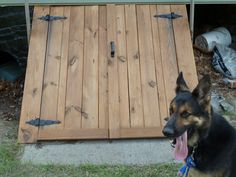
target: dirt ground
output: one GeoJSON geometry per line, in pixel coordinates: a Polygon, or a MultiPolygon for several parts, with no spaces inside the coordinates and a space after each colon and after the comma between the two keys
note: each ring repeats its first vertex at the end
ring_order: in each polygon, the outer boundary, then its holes
{"type": "Polygon", "coordinates": [[[225,117],[235,128],[236,126],[236,88],[232,89],[223,82],[223,76],[215,71],[211,64],[213,53],[204,53],[196,49],[194,49],[194,53],[197,70],[198,78],[200,79],[203,75],[208,74],[210,74],[212,83],[212,99],[211,101],[214,111],[219,113],[225,117]],[[222,108],[220,102],[225,103],[226,107],[222,108]]]}
{"type": "MultiPolygon", "coordinates": [[[[13,138],[17,136],[16,131],[17,133],[18,124],[20,115],[20,111],[23,93],[24,77],[20,77],[16,82],[9,82],[0,80],[0,142],[8,139],[9,138],[13,138]]],[[[194,48],[194,52],[197,69],[198,77],[201,78],[205,74],[210,74],[212,79],[213,87],[213,92],[217,92],[220,95],[232,105],[233,110],[225,112],[221,112],[236,128],[236,103],[234,102],[236,97],[236,89],[230,89],[223,83],[221,74],[215,72],[211,66],[211,62],[212,54],[207,54],[200,51],[194,48]]]]}
{"type": "Polygon", "coordinates": [[[233,95],[231,96],[236,96],[236,89],[230,89],[223,81],[223,76],[219,73],[215,71],[211,64],[213,53],[204,53],[198,50],[199,49],[194,49],[195,63],[196,63],[198,78],[200,78],[204,75],[206,74],[210,74],[212,83],[212,86],[213,90],[217,90],[221,92],[224,96],[233,95]]]}
{"type": "Polygon", "coordinates": [[[0,143],[3,141],[7,141],[7,139],[9,139],[16,138],[16,134],[20,115],[20,111],[22,99],[23,91],[24,77],[20,77],[16,82],[9,82],[0,80],[0,143]]]}

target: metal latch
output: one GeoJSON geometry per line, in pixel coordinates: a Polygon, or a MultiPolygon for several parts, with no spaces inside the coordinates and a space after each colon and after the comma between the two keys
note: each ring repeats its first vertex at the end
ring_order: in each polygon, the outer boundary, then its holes
{"type": "Polygon", "coordinates": [[[58,120],[46,120],[38,118],[36,118],[29,121],[26,121],[26,125],[27,124],[38,127],[41,126],[46,126],[55,124],[59,124],[62,122],[58,120]]]}
{"type": "Polygon", "coordinates": [[[165,18],[170,19],[174,19],[182,17],[182,15],[177,14],[173,12],[172,12],[168,14],[166,14],[154,15],[154,17],[159,18],[165,18]]]}
{"type": "Polygon", "coordinates": [[[115,43],[116,42],[112,41],[110,43],[111,52],[111,56],[112,58],[115,57],[115,43]]]}
{"type": "Polygon", "coordinates": [[[38,19],[46,21],[50,21],[59,20],[64,20],[68,18],[64,16],[51,16],[48,14],[46,15],[38,18],[38,19]]]}

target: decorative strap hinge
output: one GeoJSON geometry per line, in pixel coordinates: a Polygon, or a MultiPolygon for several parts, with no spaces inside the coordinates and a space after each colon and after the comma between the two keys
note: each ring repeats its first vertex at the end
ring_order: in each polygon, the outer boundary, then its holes
{"type": "Polygon", "coordinates": [[[56,124],[60,124],[61,122],[57,120],[46,120],[38,118],[36,118],[29,121],[26,121],[26,125],[27,124],[38,127],[43,126],[53,125],[56,124]]]}
{"type": "Polygon", "coordinates": [[[38,19],[46,21],[50,21],[59,20],[64,20],[68,18],[64,16],[50,16],[48,13],[47,15],[39,17],[38,19]]]}
{"type": "Polygon", "coordinates": [[[177,14],[173,12],[172,12],[168,14],[166,14],[154,15],[154,17],[159,18],[165,18],[170,19],[174,19],[182,17],[182,15],[177,14]]]}

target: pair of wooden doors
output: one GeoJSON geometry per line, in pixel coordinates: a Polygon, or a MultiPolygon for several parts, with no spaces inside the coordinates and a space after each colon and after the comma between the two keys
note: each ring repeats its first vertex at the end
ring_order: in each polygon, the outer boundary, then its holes
{"type": "Polygon", "coordinates": [[[52,7],[46,6],[35,7],[29,51],[28,61],[19,131],[19,141],[23,143],[31,143],[40,140],[110,139],[127,138],[162,137],[161,129],[164,124],[163,119],[168,115],[168,104],[174,95],[175,81],[179,71],[183,71],[191,87],[197,82],[196,71],[188,26],[186,9],[184,5],[131,5],[84,6],[59,6],[52,7]],[[180,14],[181,18],[171,20],[167,18],[157,18],[153,15],[169,14],[172,12],[180,14]]]}

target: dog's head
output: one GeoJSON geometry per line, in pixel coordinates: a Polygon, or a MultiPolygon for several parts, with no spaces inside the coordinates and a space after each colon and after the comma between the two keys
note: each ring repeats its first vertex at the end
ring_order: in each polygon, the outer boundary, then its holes
{"type": "Polygon", "coordinates": [[[191,92],[188,87],[185,81],[181,72],[177,79],[176,95],[170,104],[169,111],[170,116],[166,118],[167,122],[163,130],[163,134],[167,137],[174,138],[181,137],[186,131],[188,135],[188,139],[190,139],[194,130],[203,128],[209,126],[210,122],[211,108],[210,101],[210,97],[211,83],[209,75],[204,76],[199,82],[196,88],[191,92]]]}

